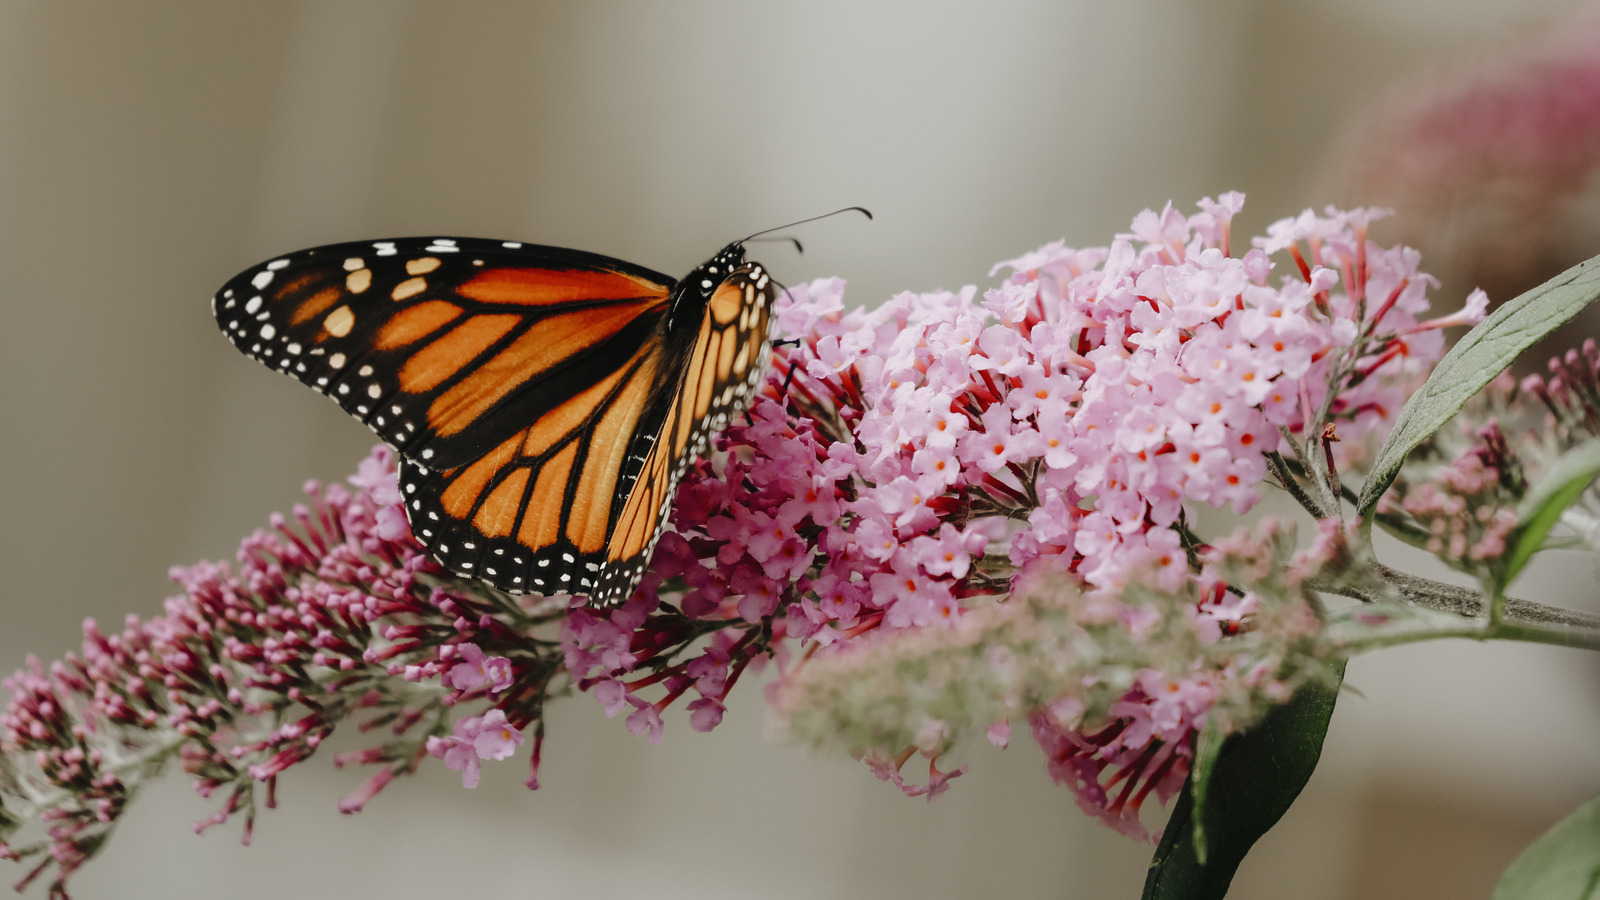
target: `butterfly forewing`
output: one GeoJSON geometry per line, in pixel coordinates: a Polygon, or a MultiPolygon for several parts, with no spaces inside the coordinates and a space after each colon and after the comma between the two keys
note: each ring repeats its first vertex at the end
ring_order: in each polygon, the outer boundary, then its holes
{"type": "Polygon", "coordinates": [[[408,457],[432,468],[449,468],[475,460],[570,397],[593,385],[650,340],[666,305],[671,278],[606,257],[559,248],[478,239],[410,238],[334,245],[294,253],[238,275],[213,298],[213,312],[228,339],[248,355],[325,393],[408,457]]]}

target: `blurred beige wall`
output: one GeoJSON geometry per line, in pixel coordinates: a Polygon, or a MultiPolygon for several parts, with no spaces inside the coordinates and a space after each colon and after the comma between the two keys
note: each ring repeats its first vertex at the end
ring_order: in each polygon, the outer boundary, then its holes
{"type": "MultiPolygon", "coordinates": [[[[1054,239],[1102,244],[1140,209],[1240,188],[1250,195],[1242,232],[1316,202],[1310,179],[1340,121],[1396,78],[1444,57],[1471,53],[1574,6],[1566,2],[1357,2],[681,3],[0,3],[0,572],[0,671],[76,646],[80,619],[158,613],[170,564],[231,556],[239,536],[296,500],[301,480],[347,475],[372,438],[333,406],[233,352],[207,315],[207,297],[234,272],[276,253],[329,241],[420,233],[500,237],[594,249],[671,273],[686,271],[731,238],[847,204],[870,206],[876,222],[844,218],[806,227],[804,257],[771,244],[763,260],[788,282],[840,274],[856,303],[876,303],[894,291],[983,283],[990,264],[1054,239]]],[[[1031,743],[973,750],[974,771],[933,806],[904,799],[849,760],[816,759],[764,742],[759,692],[742,690],[721,730],[701,736],[673,717],[664,747],[651,748],[580,696],[553,710],[541,791],[522,791],[523,762],[490,767],[475,793],[439,766],[392,788],[358,818],[340,818],[333,804],[363,777],[316,760],[289,776],[247,851],[230,825],[196,839],[187,826],[213,809],[170,775],[137,804],[109,851],[77,880],[80,898],[495,895],[706,897],[1134,897],[1150,852],[1088,822],[1046,777],[1031,743]]],[[[1569,652],[1460,645],[1397,652],[1355,662],[1322,768],[1303,801],[1242,870],[1234,897],[1480,897],[1519,845],[1600,786],[1593,668],[1569,652]]],[[[1592,568],[1568,559],[1522,593],[1595,606],[1592,568]]]]}

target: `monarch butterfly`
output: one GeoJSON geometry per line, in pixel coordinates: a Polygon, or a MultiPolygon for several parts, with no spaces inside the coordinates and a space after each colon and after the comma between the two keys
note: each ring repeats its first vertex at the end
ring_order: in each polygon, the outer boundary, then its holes
{"type": "Polygon", "coordinates": [[[254,266],[230,280],[212,300],[213,313],[227,338],[244,353],[330,397],[399,451],[402,499],[415,536],[446,569],[509,592],[586,595],[595,606],[619,605],[635,591],[670,511],[672,493],[682,473],[716,433],[747,406],[764,375],[776,286],[761,264],[745,260],[744,240],[731,243],[679,281],[618,259],[565,248],[467,238],[402,238],[337,244],[300,251],[254,266]]]}

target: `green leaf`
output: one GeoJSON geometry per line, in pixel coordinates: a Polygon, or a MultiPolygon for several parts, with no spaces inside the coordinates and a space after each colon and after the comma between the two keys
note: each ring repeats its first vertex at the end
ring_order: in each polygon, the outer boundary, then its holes
{"type": "Polygon", "coordinates": [[[1538,839],[1515,860],[1505,873],[1492,894],[1492,900],[1593,900],[1600,897],[1600,796],[1589,801],[1538,839]]]}
{"type": "Polygon", "coordinates": [[[1600,441],[1592,441],[1569,452],[1527,493],[1518,509],[1518,526],[1514,535],[1511,553],[1507,557],[1503,588],[1510,582],[1542,546],[1549,531],[1559,519],[1563,511],[1575,501],[1600,474],[1600,441]]]}
{"type": "Polygon", "coordinates": [[[1531,345],[1575,316],[1600,294],[1600,256],[1576,266],[1497,308],[1485,321],[1470,331],[1446,354],[1422,388],[1408,399],[1361,490],[1357,508],[1359,515],[1368,519],[1409,452],[1453,417],[1465,403],[1531,345]]]}
{"type": "Polygon", "coordinates": [[[1288,702],[1271,710],[1253,728],[1224,740],[1213,764],[1203,758],[1210,755],[1202,740],[1196,765],[1170,817],[1147,876],[1142,897],[1146,900],[1205,900],[1224,897],[1239,864],[1254,843],[1280,819],[1308,781],[1318,761],[1344,672],[1344,660],[1330,665],[1330,678],[1305,684],[1288,702]]]}
{"type": "MultiPolygon", "coordinates": [[[[1189,786],[1193,795],[1193,806],[1203,809],[1207,809],[1208,795],[1212,775],[1227,737],[1214,723],[1209,722],[1199,736],[1195,752],[1195,757],[1189,780],[1189,786]]],[[[1192,818],[1193,840],[1197,862],[1202,866],[1206,864],[1208,847],[1204,816],[1192,818]]]]}

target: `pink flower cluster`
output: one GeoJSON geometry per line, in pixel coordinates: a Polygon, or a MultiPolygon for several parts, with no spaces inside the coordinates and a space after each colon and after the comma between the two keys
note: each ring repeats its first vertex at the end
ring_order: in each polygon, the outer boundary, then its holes
{"type": "Polygon", "coordinates": [[[1447,283],[1476,284],[1499,296],[1513,296],[1588,256],[1600,236],[1592,211],[1600,165],[1600,14],[1582,5],[1535,28],[1519,29],[1497,48],[1477,47],[1442,66],[1429,66],[1387,90],[1379,101],[1349,118],[1318,179],[1330,194],[1382,203],[1406,211],[1393,234],[1426,252],[1447,283]]]}
{"type": "Polygon", "coordinates": [[[1192,738],[1204,725],[1217,695],[1209,678],[1173,678],[1153,669],[1144,669],[1123,699],[1109,710],[1116,718],[1106,725],[1085,729],[1081,704],[1069,697],[1035,709],[1027,716],[1032,735],[1045,754],[1047,771],[1054,782],[1071,787],[1081,808],[1122,833],[1139,840],[1149,840],[1149,833],[1138,818],[1143,802],[1153,794],[1164,804],[1182,787],[1193,759],[1192,738]]]}
{"type": "Polygon", "coordinates": [[[1585,339],[1581,349],[1571,349],[1547,361],[1547,376],[1531,375],[1524,377],[1518,386],[1522,394],[1537,398],[1550,412],[1552,419],[1547,430],[1564,446],[1574,446],[1583,441],[1600,436],[1600,347],[1593,338],[1585,339]]]}
{"type": "MultiPolygon", "coordinates": [[[[1398,534],[1457,568],[1482,576],[1496,574],[1521,523],[1519,507],[1540,477],[1555,468],[1564,454],[1600,438],[1600,347],[1592,340],[1547,361],[1546,372],[1515,379],[1509,369],[1491,382],[1484,392],[1465,407],[1454,426],[1439,431],[1410,457],[1378,508],[1379,520],[1398,534]]],[[[1600,537],[1600,497],[1592,487],[1560,514],[1564,530],[1592,547],[1600,537]]]]}
{"type": "Polygon", "coordinates": [[[12,697],[0,720],[0,857],[42,857],[23,885],[56,866],[52,891],[64,896],[65,880],[96,850],[117,821],[145,769],[176,753],[202,796],[222,795],[222,810],[195,826],[201,831],[243,812],[248,843],[257,806],[255,786],[264,782],[270,808],[278,775],[311,757],[340,723],[359,717],[358,730],[388,732],[376,745],[336,757],[333,763],[379,766],[380,770],[339,805],[342,812],[356,812],[397,775],[411,772],[430,751],[475,783],[479,759],[504,759],[523,741],[522,730],[537,719],[561,663],[553,644],[531,640],[530,629],[564,617],[564,603],[538,616],[517,606],[509,598],[452,580],[411,537],[400,504],[393,453],[379,446],[351,480],[357,490],[307,483],[308,502],[242,541],[237,566],[210,562],[171,571],[185,593],[166,601],[165,614],[145,621],[131,615],[120,633],[108,634],[86,621],[82,650],[44,668],[36,658],[4,683],[12,697]],[[47,822],[46,840],[27,847],[10,846],[9,812],[47,822]],[[450,737],[447,706],[489,700],[493,709],[457,721],[450,737]]]}
{"type": "Polygon", "coordinates": [[[442,759],[449,768],[461,771],[464,787],[475,788],[479,780],[482,760],[500,760],[512,755],[524,740],[521,730],[510,725],[503,710],[495,708],[479,716],[458,719],[454,725],[454,734],[448,737],[430,736],[427,741],[427,749],[430,755],[442,759]]]}
{"type": "Polygon", "coordinates": [[[1255,526],[1218,539],[1201,554],[1199,575],[1175,595],[1163,598],[1167,609],[1151,608],[1152,574],[1136,574],[1116,601],[1091,594],[1089,610],[1077,617],[1114,659],[1126,663],[1144,659],[1127,691],[1103,708],[1083,701],[1104,686],[1065,686],[1054,701],[1036,706],[1027,716],[1032,735],[1046,755],[1046,768],[1053,781],[1073,788],[1081,808],[1116,830],[1142,841],[1152,837],[1139,818],[1142,805],[1151,794],[1164,804],[1180,790],[1194,760],[1196,736],[1210,723],[1225,733],[1238,732],[1308,681],[1325,678],[1329,648],[1319,641],[1321,625],[1304,582],[1340,554],[1344,536],[1336,520],[1323,520],[1311,548],[1295,553],[1295,532],[1268,516],[1255,526]],[[1105,628],[1107,618],[1126,624],[1126,635],[1105,628]],[[1164,614],[1165,644],[1152,618],[1164,614]],[[1114,617],[1102,608],[1114,603],[1114,617]]]}
{"type": "Polygon", "coordinates": [[[1423,548],[1459,568],[1471,571],[1497,564],[1508,550],[1508,542],[1520,523],[1516,506],[1527,486],[1520,463],[1497,424],[1492,422],[1477,430],[1475,443],[1450,463],[1439,468],[1430,479],[1413,485],[1407,482],[1398,483],[1379,505],[1382,513],[1401,512],[1427,533],[1423,548]]]}
{"type": "Polygon", "coordinates": [[[1139,810],[1151,794],[1164,802],[1180,787],[1194,757],[1194,734],[1210,723],[1226,734],[1242,729],[1308,681],[1323,677],[1327,645],[1304,581],[1337,551],[1338,541],[1321,540],[1306,554],[1294,554],[1294,532],[1268,519],[1199,553],[1200,577],[1168,587],[1163,571],[1138,571],[1118,593],[1088,592],[1051,572],[1036,571],[1003,603],[974,604],[946,627],[888,629],[838,644],[786,672],[768,694],[776,728],[788,739],[846,750],[911,796],[937,797],[966,766],[940,771],[938,759],[966,738],[1007,745],[1013,719],[1024,718],[1045,753],[1049,776],[1076,791],[1081,807],[1127,835],[1148,838],[1139,810]],[[909,784],[898,771],[917,752],[930,761],[927,785],[909,784]]]}
{"type": "MultiPolygon", "coordinates": [[[[1090,589],[1114,594],[1136,573],[1154,571],[1170,589],[1196,578],[1186,546],[1186,513],[1196,502],[1246,511],[1258,500],[1270,455],[1315,441],[1333,424],[1346,450],[1393,418],[1411,386],[1443,352],[1442,327],[1481,320],[1485,299],[1477,293],[1457,316],[1422,321],[1430,280],[1407,247],[1380,248],[1365,237],[1376,210],[1312,212],[1276,224],[1241,257],[1231,255],[1230,224],[1244,198],[1229,193],[1192,216],[1145,211],[1110,247],[1074,250],[1058,242],[995,267],[1013,273],[977,301],[976,290],[897,295],[878,309],[843,311],[843,282],[827,278],[790,290],[778,311],[778,330],[798,346],[779,349],[766,393],[718,441],[719,454],[693,467],[679,488],[673,520],[678,534],[661,540],[650,579],[622,611],[575,610],[567,634],[568,667],[613,712],[632,704],[631,728],[659,740],[661,711],[693,687],[696,728],[716,724],[724,690],[747,659],[780,650],[782,636],[810,642],[807,652],[875,630],[929,627],[959,616],[977,597],[1005,595],[1019,573],[1043,569],[1065,573],[1090,589]],[[728,636],[697,655],[689,642],[708,631],[728,636]],[[660,682],[666,695],[646,701],[639,691],[660,682]],[[1274,276],[1276,253],[1289,257],[1287,271],[1274,276]]],[[[1135,687],[1126,703],[1154,705],[1159,697],[1135,687]]]]}

